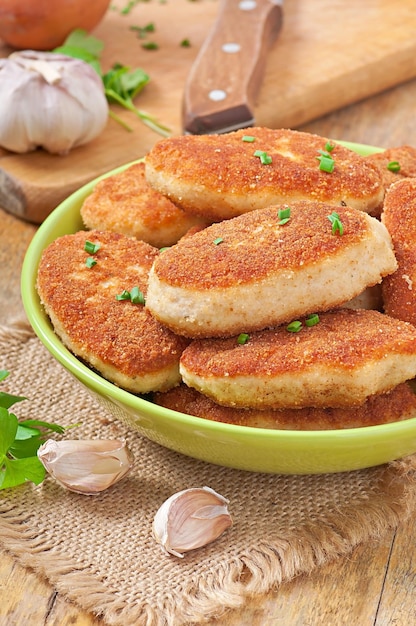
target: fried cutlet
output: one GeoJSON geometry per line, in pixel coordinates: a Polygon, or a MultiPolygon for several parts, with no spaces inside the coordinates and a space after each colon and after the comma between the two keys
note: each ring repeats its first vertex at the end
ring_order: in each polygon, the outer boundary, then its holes
{"type": "Polygon", "coordinates": [[[82,232],[60,237],[44,250],[39,267],[37,279],[37,291],[56,332],[68,349],[98,371],[105,378],[134,393],[144,393],[156,390],[166,390],[180,382],[179,357],[187,342],[182,338],[176,336],[153,318],[141,303],[134,303],[131,299],[117,299],[124,291],[133,296],[146,293],[149,270],[154,260],[159,254],[158,250],[147,244],[120,234],[96,231],[82,232]],[[99,249],[92,253],[84,250],[86,241],[99,245],[99,249]]]}
{"type": "Polygon", "coordinates": [[[368,286],[381,282],[382,277],[394,271],[397,266],[387,230],[379,221],[356,209],[308,201],[300,201],[290,204],[290,218],[281,219],[281,210],[286,211],[288,207],[271,207],[254,211],[209,227],[181,241],[158,257],[150,273],[146,306],[156,318],[175,332],[190,337],[205,337],[226,336],[277,325],[300,315],[333,308],[357,296],[368,286]],[[342,234],[329,219],[334,213],[336,207],[342,234]]]}
{"type": "Polygon", "coordinates": [[[383,185],[387,189],[392,184],[404,178],[412,177],[416,177],[416,148],[408,145],[405,145],[388,149],[382,152],[378,152],[365,157],[367,161],[373,163],[379,170],[383,185]]]}
{"type": "Polygon", "coordinates": [[[387,190],[382,217],[382,221],[389,231],[391,235],[398,264],[398,269],[382,282],[382,290],[383,304],[385,312],[394,317],[416,324],[416,178],[407,178],[395,183],[387,190]]]}
{"type": "Polygon", "coordinates": [[[107,230],[124,234],[144,241],[156,247],[171,246],[190,229],[196,225],[207,225],[199,218],[186,213],[174,205],[170,200],[151,188],[146,182],[144,174],[144,163],[140,162],[132,165],[123,171],[103,179],[97,183],[93,191],[86,199],[81,208],[81,216],[87,229],[107,230]]]}
{"type": "Polygon", "coordinates": [[[386,392],[416,375],[416,327],[376,311],[364,310],[340,309],[320,314],[318,323],[310,327],[311,320],[302,319],[298,332],[290,332],[287,325],[250,334],[246,343],[240,343],[238,337],[222,339],[195,339],[183,352],[180,361],[180,371],[184,382],[222,405],[243,408],[273,409],[313,407],[321,408],[359,406],[370,396],[386,392]]]}
{"type": "Polygon", "coordinates": [[[155,393],[152,400],[158,405],[175,411],[218,422],[241,426],[270,429],[295,430],[331,430],[372,426],[405,420],[416,416],[416,396],[407,383],[402,383],[389,392],[368,398],[364,404],[358,407],[350,408],[313,408],[291,409],[268,409],[262,410],[227,407],[220,405],[194,389],[182,384],[164,393],[155,393]]]}
{"type": "Polygon", "coordinates": [[[370,213],[382,204],[384,192],[378,168],[353,151],[320,136],[291,130],[256,127],[219,135],[177,136],[158,141],[145,158],[145,176],[150,185],[186,211],[212,221],[219,221],[274,204],[290,203],[296,200],[310,199],[338,205],[347,205],[370,213]],[[331,173],[320,168],[332,162],[334,167],[331,173]]]}

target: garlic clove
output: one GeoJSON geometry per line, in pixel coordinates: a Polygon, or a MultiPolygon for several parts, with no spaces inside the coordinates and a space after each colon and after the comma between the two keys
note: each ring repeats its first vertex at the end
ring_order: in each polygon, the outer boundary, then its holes
{"type": "Polygon", "coordinates": [[[113,485],[124,477],[131,467],[133,462],[133,457],[123,440],[70,440],[56,441],[49,439],[37,450],[38,457],[47,471],[64,487],[71,491],[89,495],[93,495],[102,491],[113,485]]]}
{"type": "Polygon", "coordinates": [[[227,507],[229,501],[209,487],[191,488],[176,493],[169,497],[161,506],[155,515],[152,527],[153,536],[166,552],[182,558],[185,552],[201,547],[217,539],[233,523],[227,507]]]}

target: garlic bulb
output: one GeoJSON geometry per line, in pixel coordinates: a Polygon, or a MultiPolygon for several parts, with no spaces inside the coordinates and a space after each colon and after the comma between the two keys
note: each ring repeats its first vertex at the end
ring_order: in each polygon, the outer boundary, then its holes
{"type": "Polygon", "coordinates": [[[228,527],[232,526],[232,519],[227,509],[228,500],[207,486],[202,488],[192,488],[181,491],[173,495],[164,502],[155,515],[152,528],[153,534],[157,542],[161,544],[166,552],[182,558],[185,552],[201,547],[217,539],[228,527]]]}
{"type": "Polygon", "coordinates": [[[0,146],[17,153],[25,153],[41,147],[53,154],[66,154],[74,147],[87,143],[99,135],[107,123],[109,110],[102,81],[97,73],[88,63],[68,56],[52,53],[27,50],[13,53],[8,58],[0,59],[0,146]]]}
{"type": "Polygon", "coordinates": [[[102,491],[118,482],[131,468],[133,460],[131,453],[123,440],[71,440],[55,441],[50,439],[40,446],[37,453],[40,460],[47,471],[63,486],[72,491],[83,494],[92,495],[102,491]]]}

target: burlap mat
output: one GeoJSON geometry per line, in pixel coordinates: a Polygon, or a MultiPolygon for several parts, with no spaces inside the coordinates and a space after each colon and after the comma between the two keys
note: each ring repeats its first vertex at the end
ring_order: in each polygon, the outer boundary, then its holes
{"type": "Polygon", "coordinates": [[[413,458],[372,469],[341,474],[313,476],[278,476],[237,471],[196,461],[165,449],[140,437],[111,418],[47,352],[25,322],[17,322],[7,327],[0,327],[0,368],[11,371],[3,390],[28,397],[15,411],[19,417],[41,418],[67,425],[81,420],[82,426],[71,432],[71,438],[112,437],[124,436],[135,456],[134,470],[124,480],[100,495],[91,497],[75,494],[62,489],[49,477],[38,488],[27,485],[0,493],[0,542],[24,565],[47,577],[56,588],[84,609],[100,615],[111,626],[161,626],[199,623],[220,615],[225,608],[242,607],[247,595],[265,592],[301,573],[306,573],[328,561],[347,554],[360,542],[379,536],[405,519],[416,506],[415,462],[413,458]],[[164,500],[179,489],[208,485],[229,499],[234,525],[216,542],[181,559],[163,554],[151,535],[151,524],[156,511],[164,500]]]}

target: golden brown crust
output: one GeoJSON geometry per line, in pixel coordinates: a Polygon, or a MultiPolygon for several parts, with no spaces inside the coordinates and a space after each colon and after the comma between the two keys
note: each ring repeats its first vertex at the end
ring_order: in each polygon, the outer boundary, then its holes
{"type": "Polygon", "coordinates": [[[381,177],[383,186],[387,189],[392,184],[404,178],[411,177],[416,177],[416,148],[408,145],[391,148],[381,152],[372,154],[365,157],[369,162],[374,164],[379,170],[381,177]],[[393,162],[398,162],[400,166],[400,170],[395,172],[388,169],[388,165],[393,162]]]}
{"type": "Polygon", "coordinates": [[[285,225],[279,225],[279,209],[284,209],[288,206],[273,206],[210,226],[189,238],[185,238],[170,250],[160,256],[155,264],[155,270],[160,280],[172,285],[202,289],[226,287],[232,285],[259,281],[276,271],[292,271],[312,265],[326,257],[334,256],[369,235],[370,229],[367,216],[354,209],[310,201],[298,201],[290,204],[290,219],[285,225]],[[328,217],[336,210],[343,226],[343,236],[332,232],[332,225],[328,217]]]}
{"type": "Polygon", "coordinates": [[[103,179],[97,183],[92,193],[86,198],[81,209],[81,216],[85,225],[89,229],[107,230],[124,234],[137,238],[157,247],[169,246],[175,243],[191,228],[197,224],[201,226],[206,225],[200,219],[187,214],[176,206],[167,198],[150,187],[146,181],[144,174],[144,162],[131,165],[123,171],[103,179]]]}
{"type": "Polygon", "coordinates": [[[251,333],[247,342],[241,345],[237,338],[193,340],[183,353],[180,362],[180,371],[184,382],[222,405],[243,408],[272,409],[314,407],[348,407],[361,405],[372,395],[383,393],[416,376],[416,327],[376,311],[365,310],[340,309],[319,314],[319,323],[310,327],[306,319],[299,320],[302,324],[299,332],[290,332],[287,326],[251,333]]]}
{"type": "Polygon", "coordinates": [[[313,408],[269,410],[243,409],[222,406],[195,390],[183,384],[165,393],[158,393],[154,395],[154,402],[160,406],[176,411],[213,421],[248,427],[290,430],[327,430],[366,427],[394,422],[416,417],[416,396],[407,383],[401,383],[390,392],[369,398],[362,406],[352,408],[313,408]]]}
{"type": "Polygon", "coordinates": [[[188,211],[216,221],[229,218],[254,209],[266,207],[271,204],[307,198],[337,204],[346,204],[369,211],[380,204],[384,194],[378,169],[359,155],[337,144],[330,153],[336,163],[332,173],[320,170],[318,158],[329,140],[319,136],[286,129],[271,129],[255,127],[221,135],[189,136],[176,136],[157,142],[146,158],[146,177],[151,185],[169,197],[179,206],[188,211]],[[271,164],[262,164],[259,157],[254,155],[256,149],[265,152],[272,158],[271,164]],[[245,135],[255,136],[255,140],[252,144],[242,140],[245,135]]]}
{"type": "Polygon", "coordinates": [[[288,208],[275,206],[254,211],[209,227],[164,252],[156,261],[150,273],[147,305],[152,314],[175,332],[190,337],[223,337],[274,326],[290,320],[295,316],[326,310],[342,305],[361,293],[366,287],[381,282],[383,276],[394,271],[397,266],[387,229],[377,220],[358,210],[310,201],[291,202],[289,221],[280,225],[279,208],[288,208]],[[330,218],[335,208],[342,231],[334,230],[330,218]]]}
{"type": "Polygon", "coordinates": [[[393,184],[387,191],[382,216],[382,220],[391,235],[398,265],[398,269],[391,275],[383,280],[382,287],[382,293],[385,312],[394,317],[416,324],[416,250],[415,246],[416,238],[416,178],[407,178],[393,184]]]}
{"type": "Polygon", "coordinates": [[[71,350],[101,372],[103,376],[139,393],[154,390],[151,385],[149,390],[141,379],[149,376],[150,384],[153,379],[158,381],[158,388],[166,389],[179,381],[178,364],[180,354],[188,342],[176,336],[153,319],[143,305],[125,301],[117,301],[116,296],[125,290],[129,291],[137,286],[145,296],[150,267],[159,253],[156,249],[147,244],[117,233],[94,231],[81,231],[75,234],[60,237],[43,252],[38,272],[37,287],[42,302],[53,323],[56,332],[71,350]],[[100,249],[92,256],[97,264],[90,268],[86,267],[86,260],[89,255],[84,249],[86,240],[100,244],[100,249]]]}
{"type": "Polygon", "coordinates": [[[361,309],[340,309],[320,314],[318,324],[307,328],[304,322],[300,332],[295,333],[287,331],[287,325],[252,333],[248,342],[243,345],[238,344],[236,337],[221,339],[194,339],[182,354],[181,361],[186,367],[199,375],[205,375],[210,377],[226,375],[230,380],[238,375],[259,376],[275,376],[288,373],[295,375],[306,371],[318,365],[339,368],[347,374],[370,361],[382,360],[386,354],[416,354],[416,327],[376,311],[361,309]]]}

